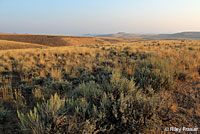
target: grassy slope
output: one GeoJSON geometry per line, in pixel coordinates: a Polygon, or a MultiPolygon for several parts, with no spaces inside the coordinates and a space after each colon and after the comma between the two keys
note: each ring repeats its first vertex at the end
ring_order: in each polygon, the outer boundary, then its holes
{"type": "Polygon", "coordinates": [[[106,38],[94,37],[88,37],[70,36],[65,36],[47,35],[34,35],[16,34],[0,34],[0,40],[14,41],[26,43],[38,44],[46,46],[54,47],[65,46],[82,45],[91,45],[102,44],[106,44],[122,42],[126,41],[127,40],[115,38],[110,38],[104,37],[106,38]]]}
{"type": "Polygon", "coordinates": [[[5,35],[0,35],[0,39],[3,40],[15,41],[20,42],[30,43],[43,45],[50,46],[62,46],[67,45],[65,41],[64,43],[63,39],[62,41],[59,36],[55,36],[41,35],[26,35],[10,34],[3,34],[5,35]]]}
{"type": "Polygon", "coordinates": [[[38,45],[40,44],[25,43],[13,41],[1,40],[0,41],[0,50],[4,50],[15,49],[20,49],[35,48],[41,48],[46,47],[48,46],[38,45]]]}

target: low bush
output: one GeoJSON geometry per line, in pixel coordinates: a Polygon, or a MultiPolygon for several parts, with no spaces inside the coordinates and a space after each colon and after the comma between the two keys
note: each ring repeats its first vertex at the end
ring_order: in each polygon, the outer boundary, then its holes
{"type": "Polygon", "coordinates": [[[65,103],[65,99],[60,99],[60,97],[56,94],[50,98],[51,99],[46,102],[41,104],[39,104],[32,110],[30,110],[30,112],[26,114],[25,114],[21,112],[17,111],[18,117],[20,121],[20,125],[21,129],[25,131],[29,130],[33,132],[34,134],[53,133],[59,132],[61,128],[60,129],[60,124],[64,123],[65,118],[62,118],[64,113],[62,112],[65,103]]]}
{"type": "Polygon", "coordinates": [[[130,133],[143,132],[150,128],[159,126],[159,119],[157,113],[159,109],[160,101],[159,96],[151,89],[145,89],[149,91],[149,94],[145,94],[143,91],[136,88],[133,80],[129,80],[117,72],[113,72],[110,79],[106,85],[102,86],[98,84],[93,81],[86,83],[81,84],[73,91],[72,96],[68,96],[66,99],[62,99],[56,94],[49,99],[46,103],[39,104],[32,110],[28,113],[24,114],[18,111],[18,116],[20,120],[20,125],[23,130],[29,129],[33,131],[33,133],[99,133],[130,133]]]}
{"type": "Polygon", "coordinates": [[[170,90],[175,88],[174,73],[171,68],[167,60],[157,60],[154,58],[149,58],[147,59],[138,61],[135,67],[135,71],[134,75],[136,86],[143,89],[144,90],[150,87],[152,87],[153,88],[155,92],[159,92],[161,90],[170,90]]]}

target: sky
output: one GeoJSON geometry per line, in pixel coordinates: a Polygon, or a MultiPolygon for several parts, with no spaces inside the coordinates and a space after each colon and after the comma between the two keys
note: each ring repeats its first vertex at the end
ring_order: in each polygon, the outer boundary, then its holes
{"type": "Polygon", "coordinates": [[[136,33],[173,33],[187,31],[200,31],[200,0],[0,0],[0,32],[13,33],[45,34],[79,35],[84,34],[105,34],[121,32],[136,33]]]}

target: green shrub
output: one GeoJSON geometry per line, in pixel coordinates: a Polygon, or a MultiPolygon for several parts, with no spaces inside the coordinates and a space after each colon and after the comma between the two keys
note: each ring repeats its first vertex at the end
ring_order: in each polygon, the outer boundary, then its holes
{"type": "Polygon", "coordinates": [[[65,99],[60,99],[58,95],[56,94],[53,96],[51,96],[50,100],[47,101],[47,102],[40,105],[39,104],[32,110],[30,110],[30,112],[26,114],[25,114],[21,112],[17,111],[18,117],[20,121],[20,126],[22,129],[23,130],[31,130],[34,134],[51,133],[59,132],[60,131],[60,127],[59,125],[63,123],[65,119],[63,115],[63,111],[62,111],[64,107],[65,99]],[[61,118],[62,117],[64,118],[61,118]]]}
{"type": "Polygon", "coordinates": [[[87,134],[90,133],[105,133],[103,134],[112,133],[142,133],[149,129],[152,129],[152,127],[159,127],[159,119],[157,113],[159,111],[160,103],[160,99],[158,94],[154,93],[154,90],[150,88],[147,88],[148,94],[136,88],[133,80],[129,80],[123,76],[118,72],[113,71],[108,82],[98,84],[93,81],[86,83],[81,84],[73,90],[71,94],[66,99],[62,99],[56,94],[50,98],[47,102],[41,104],[36,107],[28,113],[24,114],[18,111],[18,116],[20,120],[20,125],[23,130],[32,130],[33,133],[70,133],[68,134],[83,133],[87,134]]]}
{"type": "Polygon", "coordinates": [[[72,83],[68,81],[50,81],[48,87],[48,88],[53,90],[55,92],[60,92],[58,93],[63,94],[64,93],[72,90],[72,83]]]}
{"type": "Polygon", "coordinates": [[[152,87],[153,88],[155,92],[157,92],[161,90],[167,90],[174,89],[175,87],[175,83],[173,75],[174,73],[175,72],[171,71],[171,68],[167,60],[161,60],[159,61],[154,58],[149,58],[151,59],[142,60],[138,61],[135,67],[135,71],[134,75],[136,86],[144,90],[150,87],[152,87]]]}
{"type": "Polygon", "coordinates": [[[100,133],[131,133],[142,132],[146,129],[150,128],[152,126],[157,127],[159,126],[157,121],[153,121],[152,118],[157,119],[157,115],[155,111],[159,109],[159,100],[158,95],[154,93],[154,91],[150,89],[145,89],[149,91],[149,94],[147,95],[141,90],[139,90],[136,88],[133,80],[129,80],[121,75],[121,74],[117,72],[113,72],[108,83],[104,83],[104,86],[99,87],[99,85],[93,82],[88,83],[79,85],[79,87],[75,89],[73,93],[74,99],[68,99],[66,104],[67,110],[68,108],[68,113],[75,111],[77,118],[82,118],[82,123],[88,121],[91,125],[97,127],[94,129],[100,133]]]}
{"type": "Polygon", "coordinates": [[[152,118],[156,119],[156,110],[158,110],[159,104],[158,100],[159,100],[157,95],[153,93],[153,90],[149,90],[149,93],[151,93],[151,97],[146,95],[145,93],[140,90],[136,88],[133,80],[129,80],[123,77],[118,73],[114,72],[111,78],[110,82],[111,83],[107,85],[108,90],[104,92],[104,94],[99,107],[99,114],[98,118],[99,118],[98,124],[100,125],[96,127],[103,128],[107,128],[107,133],[129,133],[144,132],[142,131],[152,126],[157,122],[153,122],[152,118]]]}
{"type": "Polygon", "coordinates": [[[74,89],[72,95],[74,96],[72,97],[79,98],[77,97],[85,98],[90,100],[93,99],[98,98],[103,95],[103,91],[99,88],[101,87],[93,81],[91,81],[89,82],[85,84],[86,83],[81,84],[76,88],[74,89]]]}
{"type": "Polygon", "coordinates": [[[88,83],[79,85],[73,92],[73,98],[66,100],[67,113],[72,113],[74,110],[77,118],[81,119],[83,124],[85,124],[87,120],[91,126],[95,127],[95,132],[104,133],[131,133],[142,132],[153,127],[159,127],[159,121],[157,113],[159,109],[160,105],[160,99],[153,89],[145,89],[149,91],[149,94],[145,94],[143,91],[136,88],[133,80],[129,80],[123,76],[118,72],[113,71],[112,75],[110,76],[110,80],[106,83],[99,85],[92,81],[88,83]]]}

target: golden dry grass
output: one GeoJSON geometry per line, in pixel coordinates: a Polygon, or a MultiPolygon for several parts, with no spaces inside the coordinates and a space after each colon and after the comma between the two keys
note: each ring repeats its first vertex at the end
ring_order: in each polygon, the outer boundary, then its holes
{"type": "Polygon", "coordinates": [[[109,44],[113,43],[124,42],[124,40],[123,39],[115,38],[111,38],[107,37],[103,38],[99,37],[73,37],[75,38],[69,37],[65,37],[61,38],[65,41],[66,41],[67,44],[74,45],[92,45],[105,44],[109,44]]]}
{"type": "Polygon", "coordinates": [[[15,49],[20,49],[35,48],[41,48],[46,47],[48,46],[38,45],[40,44],[25,43],[12,41],[2,40],[0,40],[0,50],[4,50],[15,49]]]}
{"type": "MultiPolygon", "coordinates": [[[[61,54],[65,55],[69,55],[72,57],[73,61],[65,61],[72,66],[77,66],[83,62],[77,56],[78,53],[84,56],[85,55],[89,54],[91,57],[86,60],[90,63],[93,62],[92,57],[95,57],[98,52],[102,61],[106,60],[105,55],[109,55],[107,51],[103,51],[102,48],[107,49],[112,47],[116,48],[116,51],[119,52],[123,50],[124,48],[129,47],[128,49],[134,52],[147,53],[153,53],[159,59],[163,59],[168,58],[168,59],[173,67],[178,70],[183,70],[189,74],[191,78],[200,79],[198,71],[200,60],[200,53],[199,55],[200,47],[200,40],[184,40],[186,41],[178,40],[164,40],[144,41],[140,41],[132,43],[118,42],[117,44],[99,45],[97,47],[93,47],[92,43],[96,44],[95,38],[91,38],[92,40],[86,38],[82,43],[86,44],[90,42],[91,47],[84,46],[80,45],[67,46],[63,47],[55,47],[43,48],[43,46],[39,45],[24,44],[24,45],[17,42],[8,42],[13,43],[19,45],[19,48],[31,47],[35,47],[34,49],[12,50],[1,51],[0,56],[3,55],[6,57],[12,56],[13,57],[20,58],[25,62],[23,58],[19,55],[39,55],[46,54],[46,58],[50,61],[47,63],[40,57],[40,64],[43,64],[47,66],[51,66],[55,64],[55,59],[53,55],[56,54],[61,55],[61,54]],[[42,49],[36,48],[41,47],[42,49]]],[[[124,65],[128,74],[133,74],[132,66],[128,65],[124,65]]],[[[75,39],[70,38],[66,40],[74,44],[78,44],[79,39],[75,38],[75,39]]],[[[120,69],[122,65],[117,63],[117,59],[112,59],[120,69]]],[[[34,59],[28,60],[28,62],[34,63],[34,59]]],[[[28,57],[31,59],[32,56],[28,57]]],[[[7,46],[12,46],[11,44],[7,46]]]]}

